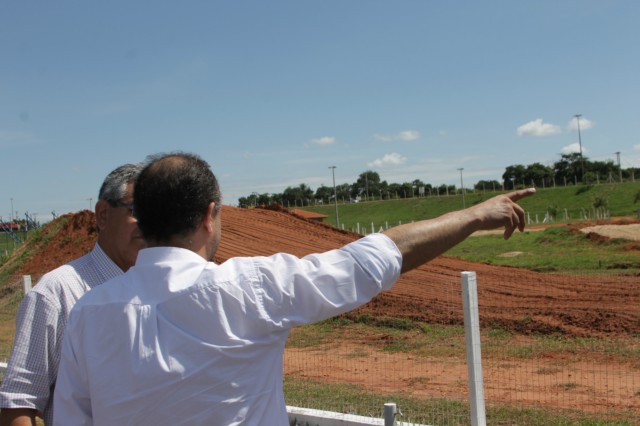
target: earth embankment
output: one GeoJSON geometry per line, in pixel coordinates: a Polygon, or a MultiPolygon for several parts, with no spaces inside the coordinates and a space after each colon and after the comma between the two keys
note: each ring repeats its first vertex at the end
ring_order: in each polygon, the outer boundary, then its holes
{"type": "MultiPolygon", "coordinates": [[[[461,324],[463,320],[460,312],[461,298],[459,288],[461,271],[473,271],[477,273],[481,323],[485,325],[496,325],[521,333],[543,332],[579,336],[640,333],[640,315],[625,308],[629,304],[640,304],[640,288],[637,277],[609,276],[568,277],[563,275],[542,274],[521,269],[468,262],[441,256],[431,262],[403,275],[391,291],[380,295],[351,315],[369,315],[408,318],[424,321],[461,324]]],[[[215,260],[220,263],[234,256],[270,255],[279,252],[287,252],[299,256],[337,248],[360,237],[356,234],[339,230],[327,225],[309,221],[283,210],[245,209],[224,206],[222,210],[222,241],[215,260]]],[[[83,211],[66,217],[67,221],[49,242],[41,246],[26,262],[19,273],[37,276],[91,250],[96,237],[95,220],[92,212],[83,211]]]]}

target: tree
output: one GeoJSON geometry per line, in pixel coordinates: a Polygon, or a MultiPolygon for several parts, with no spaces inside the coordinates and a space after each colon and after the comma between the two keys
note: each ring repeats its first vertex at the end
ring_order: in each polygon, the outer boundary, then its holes
{"type": "Polygon", "coordinates": [[[608,180],[610,177],[617,180],[620,174],[620,168],[611,160],[606,161],[595,161],[589,163],[589,171],[592,176],[591,178],[593,181],[602,180],[608,180]]]}
{"type": "Polygon", "coordinates": [[[630,167],[631,168],[624,169],[623,172],[623,177],[626,179],[631,179],[631,180],[635,181],[635,176],[639,176],[640,168],[636,168],[630,167]]]}
{"type": "Polygon", "coordinates": [[[238,206],[242,208],[248,208],[250,205],[248,198],[243,196],[238,199],[238,206]]]}
{"type": "Polygon", "coordinates": [[[322,185],[316,189],[314,197],[316,200],[320,200],[324,203],[326,203],[332,200],[333,200],[334,195],[334,191],[333,187],[328,187],[324,185],[322,185]]]}
{"type": "Polygon", "coordinates": [[[299,206],[309,205],[310,201],[313,197],[314,194],[310,187],[303,183],[296,187],[288,187],[284,190],[283,195],[283,204],[286,204],[288,206],[299,206]]]}
{"type": "Polygon", "coordinates": [[[275,193],[271,194],[271,204],[283,204],[283,194],[281,193],[275,193]]]}
{"type": "Polygon", "coordinates": [[[352,186],[348,183],[344,183],[336,186],[336,190],[338,198],[338,200],[343,200],[348,199],[350,198],[351,190],[352,186]]]}
{"type": "Polygon", "coordinates": [[[399,188],[398,195],[402,198],[409,198],[413,197],[417,195],[417,190],[414,186],[412,182],[405,182],[400,185],[400,190],[399,188]]]}
{"type": "Polygon", "coordinates": [[[382,199],[386,198],[390,198],[389,189],[389,185],[385,179],[384,181],[380,182],[378,189],[378,196],[382,199]]]}
{"type": "Polygon", "coordinates": [[[451,185],[441,184],[437,189],[437,193],[440,195],[451,195],[455,194],[456,190],[456,186],[455,185],[451,185]]]}
{"type": "Polygon", "coordinates": [[[370,170],[367,170],[359,175],[358,180],[353,184],[351,193],[354,197],[360,195],[364,195],[368,198],[370,194],[378,194],[380,187],[380,177],[378,173],[370,170]]]}
{"type": "Polygon", "coordinates": [[[259,194],[257,197],[256,204],[260,206],[267,206],[271,204],[271,198],[269,194],[267,193],[262,193],[264,194],[259,194]]]}
{"type": "Polygon", "coordinates": [[[584,163],[586,168],[588,160],[580,155],[580,153],[572,153],[570,154],[562,154],[560,160],[553,164],[554,175],[557,182],[574,182],[574,180],[578,180],[582,182],[582,161],[586,162],[584,163]]]}
{"type": "Polygon", "coordinates": [[[504,174],[503,172],[502,178],[505,183],[505,189],[514,189],[517,184],[522,182],[525,177],[525,173],[526,169],[524,165],[511,165],[506,168],[504,174]]]}
{"type": "Polygon", "coordinates": [[[422,180],[418,179],[416,179],[411,182],[411,184],[413,187],[415,196],[420,196],[420,188],[425,188],[423,190],[425,195],[429,193],[432,186],[431,184],[425,184],[422,180]]]}
{"type": "Polygon", "coordinates": [[[396,183],[392,183],[388,185],[387,189],[390,198],[399,197],[401,197],[402,187],[400,184],[396,183]]]}
{"type": "Polygon", "coordinates": [[[552,183],[554,172],[552,168],[536,162],[527,166],[524,173],[525,186],[530,184],[533,186],[546,186],[552,183]]]}
{"type": "Polygon", "coordinates": [[[477,190],[487,191],[490,190],[501,190],[503,185],[499,182],[495,180],[489,180],[491,181],[484,180],[480,180],[475,184],[474,189],[477,190]]]}
{"type": "Polygon", "coordinates": [[[265,206],[271,204],[272,201],[276,201],[267,193],[260,194],[253,192],[252,194],[246,197],[239,197],[238,202],[239,207],[248,208],[248,207],[265,206]]]}

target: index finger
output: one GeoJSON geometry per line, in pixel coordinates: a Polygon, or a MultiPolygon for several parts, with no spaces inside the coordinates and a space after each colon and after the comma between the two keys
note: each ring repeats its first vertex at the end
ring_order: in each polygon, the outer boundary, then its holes
{"type": "Polygon", "coordinates": [[[535,188],[526,188],[528,189],[519,190],[506,194],[506,196],[510,198],[513,202],[516,202],[523,198],[530,196],[534,194],[535,194],[536,190],[535,188]]]}

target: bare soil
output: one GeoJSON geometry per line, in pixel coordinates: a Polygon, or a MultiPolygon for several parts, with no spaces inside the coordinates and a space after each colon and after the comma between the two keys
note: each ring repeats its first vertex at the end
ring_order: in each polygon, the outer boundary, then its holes
{"type": "MultiPolygon", "coordinates": [[[[482,326],[495,325],[514,332],[526,339],[534,333],[557,334],[565,336],[621,339],[640,335],[640,278],[627,276],[591,276],[580,281],[560,275],[542,274],[521,269],[468,262],[440,256],[428,264],[403,275],[391,291],[384,293],[350,315],[355,316],[366,314],[378,317],[406,318],[440,324],[463,324],[461,294],[456,290],[462,271],[475,271],[477,275],[481,322],[482,326]]],[[[309,221],[279,209],[242,209],[224,206],[222,210],[222,242],[216,257],[218,263],[235,256],[269,255],[280,251],[302,256],[311,253],[336,248],[356,239],[359,235],[309,221]]],[[[437,392],[441,394],[459,394],[464,388],[464,359],[457,367],[444,367],[439,359],[420,359],[404,354],[384,354],[368,345],[354,363],[346,367],[338,360],[355,352],[359,336],[353,336],[333,348],[331,358],[320,350],[287,349],[286,373],[329,381],[339,381],[346,375],[357,380],[363,371],[384,370],[391,364],[398,371],[414,371],[412,378],[402,374],[384,375],[384,386],[405,388],[408,380],[415,380],[415,370],[425,371],[424,392],[437,392]],[[315,361],[319,368],[310,368],[315,361]],[[304,353],[306,357],[292,355],[304,353]]],[[[70,216],[68,222],[50,243],[45,246],[27,262],[19,273],[37,276],[91,250],[96,239],[95,220],[92,212],[84,211],[70,216]]],[[[586,397],[595,409],[604,405],[640,409],[640,367],[612,356],[606,360],[586,359],[582,363],[606,363],[608,370],[634,381],[636,388],[619,392],[613,400],[609,374],[582,386],[579,375],[593,375],[581,371],[576,360],[573,364],[577,376],[566,380],[576,388],[570,391],[578,401],[586,397]]],[[[640,239],[640,224],[629,219],[589,224],[582,231],[608,238],[626,238],[631,241],[640,239]]],[[[524,392],[520,389],[495,391],[494,400],[519,394],[522,401],[557,406],[558,390],[551,385],[540,384],[536,392],[524,392]]],[[[564,368],[557,369],[558,359],[543,356],[535,358],[536,368],[549,374],[568,374],[564,368]]],[[[499,374],[519,375],[533,361],[510,359],[504,362],[499,374]]],[[[484,371],[489,392],[492,381],[500,381],[495,371],[484,371]]],[[[513,379],[524,388],[531,387],[531,376],[513,379]]]]}
{"type": "MultiPolygon", "coordinates": [[[[543,274],[516,268],[504,267],[464,261],[441,256],[431,262],[403,275],[391,291],[380,295],[358,312],[441,323],[445,321],[461,323],[462,319],[451,319],[450,305],[458,305],[459,295],[452,295],[436,284],[442,282],[459,282],[461,271],[475,271],[478,275],[480,308],[484,324],[498,324],[521,333],[542,332],[555,332],[580,337],[633,334],[640,334],[640,316],[628,314],[627,304],[640,299],[640,288],[637,277],[621,276],[591,276],[577,288],[575,282],[562,275],[543,274]],[[525,324],[520,320],[530,316],[533,320],[525,324]],[[512,309],[515,304],[518,308],[516,313],[512,309]]],[[[215,260],[220,263],[234,256],[270,255],[281,251],[301,256],[311,253],[337,248],[360,237],[354,233],[338,230],[328,225],[310,221],[289,213],[284,209],[243,209],[226,206],[222,209],[222,241],[215,260]]],[[[88,210],[67,216],[68,221],[52,240],[26,262],[18,273],[37,276],[91,250],[97,237],[94,214],[88,210]]],[[[601,223],[585,223],[574,227],[609,238],[608,235],[620,235],[631,240],[638,238],[640,223],[629,223],[629,218],[601,223]]]]}

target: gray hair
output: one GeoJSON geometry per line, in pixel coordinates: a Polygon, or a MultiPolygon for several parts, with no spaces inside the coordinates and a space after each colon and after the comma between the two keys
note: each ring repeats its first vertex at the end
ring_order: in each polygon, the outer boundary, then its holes
{"type": "Polygon", "coordinates": [[[112,171],[105,179],[99,191],[99,198],[109,202],[115,202],[125,197],[127,193],[127,185],[134,182],[142,170],[144,165],[140,162],[135,164],[125,164],[112,171]]]}

